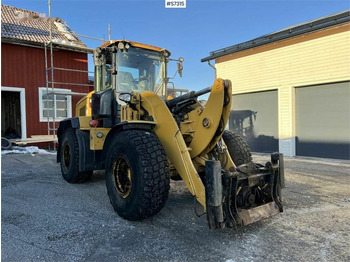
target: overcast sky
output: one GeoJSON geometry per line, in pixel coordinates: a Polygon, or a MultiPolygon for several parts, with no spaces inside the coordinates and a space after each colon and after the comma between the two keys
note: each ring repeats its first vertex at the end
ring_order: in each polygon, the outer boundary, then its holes
{"type": "MultiPolygon", "coordinates": [[[[111,0],[107,1],[79,0],[64,1],[60,0],[51,0],[52,16],[62,18],[75,33],[102,38],[108,38],[108,24],[111,24],[111,33],[112,39],[119,39],[123,38],[166,48],[172,52],[172,58],[184,57],[184,70],[182,79],[178,77],[174,80],[176,87],[197,90],[210,86],[214,80],[214,70],[205,63],[201,63],[200,59],[208,56],[209,52],[246,41],[291,26],[346,10],[350,8],[349,1],[335,0],[331,1],[313,0],[294,1],[278,0],[271,1],[257,0],[236,1],[232,0],[187,0],[187,7],[183,9],[175,9],[165,8],[165,0],[111,0]]],[[[3,0],[2,4],[13,6],[34,11],[48,15],[48,0],[3,0]]],[[[94,48],[100,45],[99,41],[82,39],[88,47],[94,48]]],[[[175,67],[169,69],[169,76],[175,72],[175,67]]]]}

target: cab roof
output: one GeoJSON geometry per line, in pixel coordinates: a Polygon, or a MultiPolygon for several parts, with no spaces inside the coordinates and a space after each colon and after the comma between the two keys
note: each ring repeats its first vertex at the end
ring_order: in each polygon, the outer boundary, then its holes
{"type": "Polygon", "coordinates": [[[166,49],[150,45],[136,42],[135,41],[125,40],[111,40],[104,43],[99,47],[103,48],[110,47],[115,45],[119,43],[119,42],[128,43],[131,45],[131,46],[145,49],[158,52],[165,51],[169,53],[170,56],[170,52],[166,49]]]}

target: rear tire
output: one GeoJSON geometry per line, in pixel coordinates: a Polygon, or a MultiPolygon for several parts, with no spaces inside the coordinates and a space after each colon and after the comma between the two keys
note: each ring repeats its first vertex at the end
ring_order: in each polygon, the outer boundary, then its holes
{"type": "Polygon", "coordinates": [[[252,160],[250,149],[248,145],[244,139],[238,134],[234,132],[229,130],[225,130],[222,136],[223,139],[228,149],[230,155],[235,165],[238,166],[251,162],[252,160]]]}
{"type": "Polygon", "coordinates": [[[70,183],[80,183],[84,182],[89,179],[92,175],[92,171],[84,172],[79,172],[79,147],[77,137],[74,129],[68,127],[63,135],[62,140],[60,143],[60,157],[61,163],[60,161],[62,175],[65,180],[70,183]]]}
{"type": "Polygon", "coordinates": [[[158,139],[153,133],[142,130],[127,130],[116,135],[111,145],[107,155],[106,164],[106,183],[108,195],[111,203],[115,211],[122,217],[128,220],[140,220],[157,214],[164,206],[168,197],[170,187],[169,182],[170,184],[168,161],[164,150],[158,139]]]}

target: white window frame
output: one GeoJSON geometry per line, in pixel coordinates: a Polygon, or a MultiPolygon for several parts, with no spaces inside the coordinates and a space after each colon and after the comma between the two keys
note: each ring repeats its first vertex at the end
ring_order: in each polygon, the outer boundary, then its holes
{"type": "MultiPolygon", "coordinates": [[[[46,122],[48,121],[48,117],[44,116],[43,113],[43,101],[44,101],[42,97],[44,92],[48,91],[46,87],[39,87],[39,121],[42,122],[46,122]]],[[[72,117],[72,106],[71,95],[66,95],[67,99],[67,116],[65,117],[57,117],[56,115],[57,111],[55,109],[55,121],[59,122],[60,121],[64,119],[72,117]]],[[[69,93],[72,91],[69,89],[61,89],[55,88],[55,93],[69,93]]],[[[53,117],[49,117],[49,121],[53,121],[53,117]]],[[[56,103],[56,95],[54,95],[54,100],[56,103]]],[[[49,94],[50,92],[51,91],[49,87],[49,94]]]]}

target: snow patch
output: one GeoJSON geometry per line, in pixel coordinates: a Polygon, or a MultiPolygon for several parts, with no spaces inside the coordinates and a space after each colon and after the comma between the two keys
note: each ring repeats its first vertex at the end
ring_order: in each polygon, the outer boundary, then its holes
{"type": "Polygon", "coordinates": [[[70,31],[68,27],[65,22],[62,21],[60,22],[57,21],[55,22],[54,23],[60,32],[64,34],[70,41],[78,41],[78,40],[70,31]]]}
{"type": "Polygon", "coordinates": [[[39,149],[39,148],[35,146],[31,146],[23,147],[14,146],[13,148],[12,146],[12,150],[3,150],[1,151],[1,155],[12,154],[30,154],[34,156],[36,154],[50,154],[54,155],[57,153],[55,152],[50,152],[43,149],[39,149]]]}

